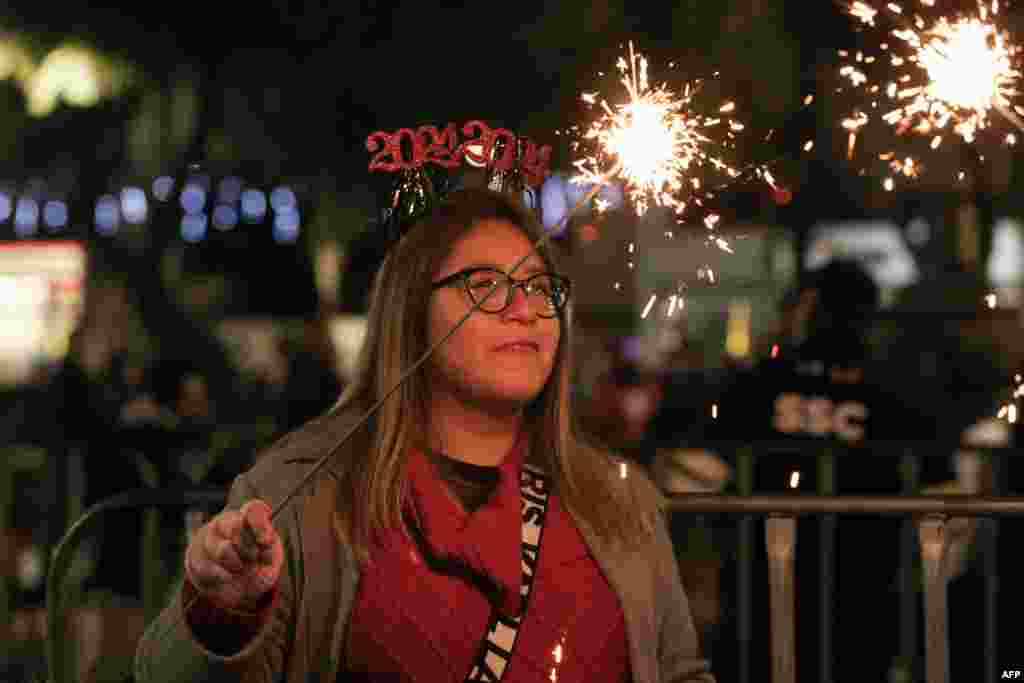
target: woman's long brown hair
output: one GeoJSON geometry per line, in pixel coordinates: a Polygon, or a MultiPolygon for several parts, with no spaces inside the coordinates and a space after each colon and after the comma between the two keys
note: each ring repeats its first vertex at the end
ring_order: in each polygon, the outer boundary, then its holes
{"type": "MultiPolygon", "coordinates": [[[[511,197],[484,190],[462,190],[453,193],[393,246],[376,276],[370,302],[367,333],[354,376],[326,421],[354,419],[386,393],[429,347],[428,316],[432,292],[429,284],[457,240],[483,219],[505,220],[519,227],[532,243],[542,236],[543,227],[511,197]]],[[[585,442],[580,435],[570,405],[572,372],[571,344],[572,310],[571,302],[560,316],[561,333],[551,375],[544,389],[526,409],[526,427],[532,434],[528,458],[550,472],[557,495],[579,524],[585,525],[604,542],[630,544],[651,534],[661,497],[644,475],[630,475],[632,486],[623,482],[609,452],[585,442]]],[[[338,502],[334,527],[341,542],[350,544],[357,558],[365,563],[374,530],[401,529],[405,455],[410,447],[424,448],[428,442],[430,391],[430,370],[427,362],[387,400],[373,418],[355,434],[331,466],[338,486],[338,502]]],[[[545,241],[537,251],[549,269],[557,272],[556,256],[545,241]]]]}

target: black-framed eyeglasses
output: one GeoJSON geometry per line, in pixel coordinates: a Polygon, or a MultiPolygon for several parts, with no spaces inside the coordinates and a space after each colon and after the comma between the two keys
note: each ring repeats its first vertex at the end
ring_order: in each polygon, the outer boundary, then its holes
{"type": "Polygon", "coordinates": [[[476,267],[461,270],[448,276],[437,282],[432,283],[432,290],[462,282],[471,300],[476,304],[485,297],[497,279],[496,290],[478,309],[487,313],[501,313],[511,304],[513,289],[518,288],[522,289],[534,312],[542,318],[553,318],[561,312],[568,301],[572,282],[567,277],[551,273],[538,273],[522,280],[518,280],[497,269],[488,267],[476,267]]]}

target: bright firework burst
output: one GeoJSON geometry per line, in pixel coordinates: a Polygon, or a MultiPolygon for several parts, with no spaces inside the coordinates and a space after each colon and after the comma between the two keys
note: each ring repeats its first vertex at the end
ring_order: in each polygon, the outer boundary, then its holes
{"type": "MultiPolygon", "coordinates": [[[[696,100],[702,92],[703,81],[686,82],[680,95],[665,83],[652,87],[648,74],[648,60],[629,43],[627,56],[618,58],[619,82],[626,90],[624,101],[613,105],[600,93],[583,93],[583,102],[598,110],[599,116],[587,129],[572,128],[577,137],[572,149],[580,154],[574,164],[579,173],[572,182],[588,185],[622,182],[637,216],[643,216],[653,206],[669,209],[675,226],[697,219],[708,229],[704,243],[713,249],[734,253],[730,243],[716,232],[721,216],[709,205],[718,191],[751,173],[774,189],[774,178],[763,164],[739,170],[724,158],[746,126],[733,118],[736,108],[735,102],[719,100],[705,109],[698,108],[696,100]]],[[[668,319],[684,312],[688,286],[686,277],[670,289],[651,294],[640,316],[645,319],[659,302],[658,310],[668,319]]],[[[713,284],[717,279],[711,265],[703,265],[696,274],[698,283],[713,284]]],[[[628,266],[632,270],[634,245],[630,244],[628,266]]],[[[599,214],[608,207],[598,199],[595,204],[599,214]]],[[[675,231],[667,230],[665,236],[671,239],[675,231]]],[[[621,291],[621,283],[615,283],[615,289],[621,291]]]]}
{"type": "MultiPolygon", "coordinates": [[[[898,135],[910,132],[930,138],[930,149],[937,149],[950,134],[972,144],[984,131],[993,129],[990,114],[994,109],[1017,128],[1024,130],[1017,113],[1024,114],[1024,109],[1012,103],[1020,73],[1016,65],[1019,49],[995,23],[999,15],[999,1],[979,2],[973,14],[939,15],[935,0],[919,0],[913,10],[893,1],[880,7],[856,0],[849,7],[849,13],[870,30],[883,32],[876,51],[840,51],[840,76],[868,100],[840,122],[848,132],[848,158],[853,159],[861,131],[872,119],[880,119],[898,135]]],[[[889,147],[877,155],[887,166],[891,175],[882,182],[888,191],[894,188],[894,176],[917,177],[922,169],[921,161],[911,156],[901,156],[889,147]]],[[[1000,135],[1006,144],[1016,144],[1016,132],[1000,135]]]]}
{"type": "MultiPolygon", "coordinates": [[[[623,181],[638,215],[643,215],[652,205],[670,208],[678,217],[682,217],[691,204],[700,207],[713,195],[706,189],[702,171],[710,171],[734,179],[740,173],[714,150],[732,147],[737,133],[744,131],[744,125],[730,117],[736,111],[734,102],[721,102],[710,116],[694,109],[694,99],[701,86],[699,81],[685,85],[679,96],[664,83],[653,88],[649,83],[647,58],[636,53],[630,42],[628,57],[620,57],[616,64],[629,99],[613,106],[598,93],[585,93],[581,96],[587,104],[601,108],[601,115],[582,135],[579,144],[585,155],[574,163],[579,173],[573,181],[584,184],[605,183],[615,176],[623,181]]],[[[703,218],[704,225],[713,230],[719,216],[709,211],[703,218]]]]}

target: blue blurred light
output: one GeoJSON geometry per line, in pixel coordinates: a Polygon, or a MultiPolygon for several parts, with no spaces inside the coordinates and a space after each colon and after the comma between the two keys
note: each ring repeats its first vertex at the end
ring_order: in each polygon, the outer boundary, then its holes
{"type": "Polygon", "coordinates": [[[213,222],[215,227],[220,230],[229,230],[233,228],[237,225],[239,218],[237,210],[234,207],[221,204],[216,207],[213,214],[213,222]]]}
{"type": "Polygon", "coordinates": [[[623,187],[618,184],[613,184],[609,183],[604,185],[598,193],[597,197],[608,204],[608,209],[617,209],[622,205],[625,199],[625,193],[623,187]]]}
{"type": "Polygon", "coordinates": [[[240,178],[233,176],[223,178],[219,185],[219,202],[226,204],[233,204],[239,200],[242,190],[243,182],[240,178]]]}
{"type": "Polygon", "coordinates": [[[293,243],[297,240],[300,230],[300,216],[298,211],[294,209],[287,209],[276,213],[273,225],[273,236],[276,243],[293,243]]]}
{"type": "Polygon", "coordinates": [[[168,176],[160,176],[154,180],[152,187],[152,191],[155,198],[160,201],[166,201],[170,196],[174,187],[174,179],[168,176]]]}
{"type": "Polygon", "coordinates": [[[97,204],[95,210],[95,226],[98,233],[104,235],[112,235],[116,233],[118,229],[120,220],[120,214],[119,203],[116,198],[111,195],[104,195],[97,200],[97,204]]]}
{"type": "Polygon", "coordinates": [[[34,199],[28,198],[21,198],[16,202],[14,225],[15,232],[18,236],[25,237],[30,236],[36,233],[38,228],[39,210],[38,204],[34,199]]]}
{"type": "MultiPolygon", "coordinates": [[[[594,188],[594,183],[576,183],[564,174],[553,174],[545,180],[540,190],[542,224],[549,231],[558,230],[553,233],[556,237],[564,234],[568,224],[566,217],[581,199],[594,188]]],[[[624,188],[619,184],[606,184],[598,191],[596,198],[605,203],[607,209],[616,209],[622,206],[625,200],[624,188]]],[[[592,208],[597,204],[593,198],[587,205],[592,208]]]]}
{"type": "Polygon", "coordinates": [[[559,225],[570,209],[566,195],[565,178],[559,175],[551,175],[543,183],[540,192],[542,209],[541,214],[542,223],[546,230],[552,231],[557,227],[558,231],[552,234],[558,235],[563,234],[566,228],[565,224],[559,225]]]}
{"type": "Polygon", "coordinates": [[[267,209],[267,200],[265,195],[262,191],[250,188],[243,192],[241,198],[242,213],[244,218],[250,221],[261,220],[265,214],[267,209]]]}
{"type": "Polygon", "coordinates": [[[64,201],[52,200],[45,203],[43,213],[44,221],[49,228],[56,230],[65,227],[68,221],[68,208],[64,201]]]}
{"type": "Polygon", "coordinates": [[[181,225],[181,234],[183,239],[188,242],[194,243],[200,241],[205,237],[207,230],[207,215],[200,213],[198,214],[190,214],[183,217],[181,225]]]}
{"type": "Polygon", "coordinates": [[[623,358],[630,362],[638,362],[641,358],[643,354],[643,342],[640,336],[626,336],[621,343],[620,349],[623,358]]]}
{"type": "Polygon", "coordinates": [[[127,187],[122,190],[121,197],[121,209],[126,221],[130,223],[137,224],[142,223],[146,220],[148,211],[148,204],[146,196],[143,190],[137,187],[127,187]]]}
{"type": "Polygon", "coordinates": [[[11,216],[12,210],[12,202],[10,196],[4,192],[0,192],[0,222],[6,221],[11,216]]]}
{"type": "Polygon", "coordinates": [[[293,191],[287,187],[282,186],[276,188],[271,192],[270,199],[271,206],[275,212],[281,213],[297,207],[297,200],[293,191]]]}
{"type": "Polygon", "coordinates": [[[204,208],[206,201],[206,192],[200,185],[191,182],[186,185],[181,194],[180,203],[185,212],[190,215],[199,214],[204,208]]]}

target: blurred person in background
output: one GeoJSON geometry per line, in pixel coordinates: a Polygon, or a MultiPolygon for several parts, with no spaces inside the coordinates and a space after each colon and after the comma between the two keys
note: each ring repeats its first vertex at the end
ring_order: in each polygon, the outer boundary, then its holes
{"type": "Polygon", "coordinates": [[[344,387],[340,370],[338,354],[330,334],[329,320],[326,314],[303,320],[297,340],[283,340],[281,351],[287,360],[287,375],[280,398],[280,409],[279,428],[282,433],[290,432],[312,419],[320,416],[336,403],[344,387]]]}
{"type": "Polygon", "coordinates": [[[655,414],[662,397],[661,383],[658,371],[640,358],[639,347],[640,340],[636,336],[610,342],[611,367],[598,377],[582,418],[582,424],[594,438],[621,452],[632,460],[646,467],[650,460],[645,440],[651,420],[655,414]]]}
{"type": "MultiPolygon", "coordinates": [[[[879,311],[879,288],[869,273],[856,262],[838,259],[807,275],[802,284],[783,298],[780,315],[782,333],[768,354],[750,370],[737,372],[720,391],[706,398],[703,422],[688,434],[676,433],[677,448],[659,450],[655,468],[658,480],[671,492],[723,490],[736,468],[734,447],[750,443],[754,448],[753,492],[764,494],[815,492],[821,475],[826,475],[820,456],[805,452],[808,446],[846,449],[849,454],[834,459],[835,493],[881,495],[900,493],[902,485],[899,457],[870,449],[872,441],[933,440],[938,430],[934,416],[915,410],[912,392],[897,393],[880,381],[871,358],[872,317],[879,311]],[[716,441],[733,443],[723,451],[714,445],[716,441]]],[[[837,622],[833,638],[835,680],[887,680],[896,655],[899,525],[885,518],[839,518],[835,561],[837,622]],[[869,645],[864,639],[863,625],[871,624],[869,645]]],[[[817,598],[813,583],[804,583],[798,601],[798,659],[801,679],[817,677],[817,598]]],[[[818,519],[809,517],[798,520],[797,575],[819,577],[818,519]]],[[[763,523],[758,523],[755,546],[754,633],[768,628],[767,589],[763,523]]],[[[926,458],[920,481],[936,485],[956,479],[950,458],[926,458]]],[[[769,669],[768,640],[757,640],[753,670],[769,669]]],[[[729,532],[735,525],[728,523],[716,536],[716,544],[731,556],[729,532]]],[[[656,419],[665,431],[674,416],[667,410],[656,419]]],[[[726,581],[731,581],[735,565],[726,563],[726,581]]],[[[723,638],[735,628],[728,623],[723,638]]],[[[726,611],[735,616],[734,605],[726,611]]]]}

